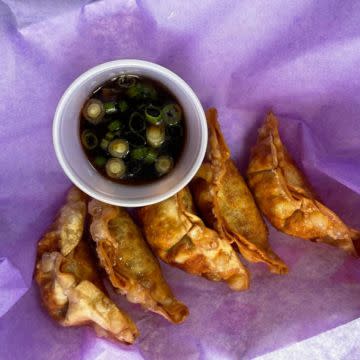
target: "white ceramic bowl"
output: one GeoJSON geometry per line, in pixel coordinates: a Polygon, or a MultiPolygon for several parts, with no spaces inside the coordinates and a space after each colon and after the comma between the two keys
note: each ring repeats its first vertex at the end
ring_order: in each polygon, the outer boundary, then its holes
{"type": "Polygon", "coordinates": [[[134,207],[147,205],[159,202],[173,195],[186,186],[199,169],[205,154],[207,143],[207,126],[204,112],[199,100],[187,83],[174,73],[167,69],[156,64],[144,61],[143,60],[118,60],[105,63],[92,68],[84,73],[73,82],[64,93],[57,107],[53,124],[53,141],[57,158],[66,174],[75,185],[90,196],[104,202],[120,206],[134,207]],[[137,185],[131,185],[119,184],[106,179],[95,170],[87,159],[81,147],[79,133],[79,116],[82,106],[93,90],[106,81],[116,76],[127,73],[146,76],[162,83],[174,94],[184,110],[187,129],[184,150],[174,169],[167,176],[149,184],[137,185]]]}

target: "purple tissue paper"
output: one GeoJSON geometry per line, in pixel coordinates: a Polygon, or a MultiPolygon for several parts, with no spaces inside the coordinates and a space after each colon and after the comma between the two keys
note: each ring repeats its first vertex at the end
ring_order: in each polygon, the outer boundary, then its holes
{"type": "Polygon", "coordinates": [[[303,0],[299,1],[267,0],[216,1],[84,0],[47,1],[43,0],[0,0],[0,340],[0,359],[150,359],[289,359],[359,359],[360,350],[360,262],[335,248],[286,236],[269,227],[271,245],[291,268],[287,276],[274,276],[261,264],[248,264],[252,277],[250,290],[242,293],[231,292],[224,284],[209,282],[164,265],[164,273],[179,299],[189,306],[190,316],[183,325],[172,325],[158,315],[143,311],[138,305],[130,304],[121,296],[111,294],[137,323],[142,336],[134,346],[119,345],[97,337],[90,328],[61,328],[49,317],[40,305],[38,290],[32,281],[37,240],[50,224],[59,207],[70,184],[57,162],[52,144],[51,126],[55,108],[63,92],[74,79],[92,66],[115,59],[134,58],[149,60],[164,65],[184,78],[197,93],[204,107],[217,106],[221,124],[237,165],[244,172],[256,133],[266,110],[272,108],[279,118],[281,135],[290,152],[307,175],[322,199],[351,226],[360,228],[360,2],[356,0],[303,0]]]}

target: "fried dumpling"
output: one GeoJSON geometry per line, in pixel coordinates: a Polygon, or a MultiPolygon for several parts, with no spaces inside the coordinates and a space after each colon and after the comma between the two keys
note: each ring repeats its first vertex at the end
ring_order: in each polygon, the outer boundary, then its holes
{"type": "Polygon", "coordinates": [[[68,194],[66,203],[61,209],[58,217],[49,230],[38,243],[37,252],[37,259],[35,273],[35,278],[39,286],[42,300],[49,314],[59,323],[63,326],[75,326],[88,324],[93,326],[99,336],[107,337],[127,343],[133,343],[138,335],[138,331],[131,319],[112,302],[108,296],[99,276],[96,271],[96,265],[92,256],[89,246],[83,237],[84,225],[87,209],[86,196],[78,189],[72,188],[68,194]]]}
{"type": "Polygon", "coordinates": [[[272,250],[268,242],[268,231],[250,191],[231,158],[230,153],[223,136],[217,118],[217,110],[212,108],[208,110],[207,117],[209,132],[209,142],[207,154],[203,164],[197,175],[191,183],[191,190],[196,204],[207,225],[211,227],[230,243],[236,244],[241,254],[248,260],[252,262],[265,262],[273,273],[283,274],[287,272],[287,267],[284,263],[272,250]]]}
{"type": "Polygon", "coordinates": [[[351,254],[360,255],[360,232],[345,225],[337,215],[317,200],[316,196],[310,187],[306,179],[297,167],[284,147],[279,136],[277,120],[273,113],[269,113],[264,124],[259,131],[257,143],[252,151],[248,172],[249,184],[262,211],[276,228],[285,233],[302,238],[325,243],[341,248],[351,254]]]}
{"type": "Polygon", "coordinates": [[[231,245],[216,232],[206,227],[203,222],[195,213],[191,195],[187,187],[168,199],[159,203],[141,208],[139,214],[147,240],[157,255],[165,262],[195,275],[202,276],[210,280],[217,281],[223,280],[234,290],[246,290],[249,285],[249,274],[238,258],[231,245]]]}
{"type": "Polygon", "coordinates": [[[92,217],[90,231],[93,239],[96,243],[96,250],[102,266],[106,271],[112,284],[120,293],[125,294],[130,302],[142,304],[146,308],[163,316],[174,323],[181,323],[188,315],[188,310],[186,306],[176,299],[162,274],[159,262],[153,254],[144,239],[140,230],[129,215],[124,209],[103,203],[92,199],[89,204],[89,212],[92,217]]]}

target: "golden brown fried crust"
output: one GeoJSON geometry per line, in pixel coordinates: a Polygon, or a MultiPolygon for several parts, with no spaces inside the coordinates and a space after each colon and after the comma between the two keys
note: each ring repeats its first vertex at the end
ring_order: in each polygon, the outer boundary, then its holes
{"type": "Polygon", "coordinates": [[[327,243],[341,248],[350,253],[358,256],[360,252],[359,246],[360,232],[346,226],[338,216],[318,200],[305,177],[296,166],[281,141],[278,131],[277,118],[270,112],[266,118],[264,125],[260,128],[257,143],[252,151],[248,172],[249,184],[262,211],[276,228],[288,234],[310,240],[327,243]]]}
{"type": "Polygon", "coordinates": [[[139,214],[147,240],[157,255],[167,263],[195,275],[202,276],[214,281],[225,280],[233,290],[246,290],[249,285],[249,274],[236,255],[230,244],[213,230],[206,227],[202,221],[195,213],[190,191],[186,188],[172,197],[159,203],[141,208],[139,214]]]}
{"type": "Polygon", "coordinates": [[[96,265],[88,245],[83,237],[83,233],[87,202],[86,197],[80,190],[74,188],[69,191],[66,203],[61,209],[57,218],[49,230],[38,243],[35,277],[40,289],[41,297],[46,309],[53,318],[63,326],[75,326],[87,324],[91,325],[99,335],[127,343],[133,343],[138,334],[138,330],[130,318],[117,307],[106,295],[106,291],[96,270],[96,265]]]}
{"type": "Polygon", "coordinates": [[[201,169],[191,184],[191,188],[195,202],[206,222],[210,226],[231,243],[236,244],[242,255],[248,260],[254,262],[265,262],[273,273],[283,274],[287,272],[287,267],[284,263],[272,250],[268,242],[268,231],[250,191],[231,158],[230,153],[223,136],[217,118],[217,113],[215,109],[209,109],[207,113],[209,132],[209,144],[207,154],[201,169]]]}
{"type": "Polygon", "coordinates": [[[101,264],[106,271],[113,286],[128,297],[129,301],[142,304],[146,308],[163,316],[171,322],[179,323],[185,320],[189,313],[187,307],[176,299],[164,278],[158,261],[152,253],[145,241],[138,227],[124,209],[99,202],[92,199],[89,205],[89,212],[92,217],[90,231],[93,239],[96,243],[97,253],[101,264]]]}

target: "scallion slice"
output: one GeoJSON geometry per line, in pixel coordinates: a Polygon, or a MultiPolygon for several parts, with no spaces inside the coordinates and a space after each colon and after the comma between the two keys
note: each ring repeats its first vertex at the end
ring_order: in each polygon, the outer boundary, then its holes
{"type": "Polygon", "coordinates": [[[145,163],[150,164],[154,162],[157,158],[158,154],[156,150],[152,148],[148,148],[148,151],[144,159],[143,160],[145,163]]]}
{"type": "Polygon", "coordinates": [[[118,86],[122,88],[129,88],[135,85],[137,81],[138,77],[133,75],[122,75],[118,78],[117,82],[118,86]]]}
{"type": "Polygon", "coordinates": [[[129,87],[127,91],[127,95],[131,98],[140,100],[144,99],[145,100],[153,100],[157,98],[157,93],[155,89],[151,84],[143,83],[138,83],[133,86],[129,87]]]}
{"type": "Polygon", "coordinates": [[[112,101],[108,102],[106,102],[102,105],[104,105],[104,109],[106,114],[109,115],[113,114],[117,112],[116,103],[112,101]]]}
{"type": "Polygon", "coordinates": [[[109,153],[114,157],[118,158],[122,158],[126,157],[129,152],[129,144],[127,140],[121,139],[115,139],[109,144],[108,149],[109,153]]]}
{"type": "Polygon", "coordinates": [[[125,175],[126,171],[126,166],[123,160],[118,158],[110,158],[107,162],[105,167],[107,175],[112,178],[119,179],[123,177],[125,175]]]}
{"type": "Polygon", "coordinates": [[[102,150],[107,151],[109,144],[109,140],[108,140],[104,138],[104,139],[101,140],[100,145],[101,149],[104,149],[102,150]]]}
{"type": "Polygon", "coordinates": [[[182,113],[180,106],[176,104],[172,103],[163,107],[162,112],[162,116],[164,120],[165,123],[169,125],[175,125],[179,123],[181,119],[182,113]]]}
{"type": "Polygon", "coordinates": [[[83,145],[86,149],[91,150],[95,148],[98,144],[98,140],[96,136],[92,131],[88,130],[84,130],[81,135],[81,141],[83,145]]]}
{"type": "Polygon", "coordinates": [[[164,143],[165,139],[165,130],[163,126],[156,126],[152,125],[147,127],[146,132],[146,138],[149,145],[156,148],[161,146],[164,143]]]}
{"type": "Polygon", "coordinates": [[[95,125],[99,124],[103,118],[105,114],[105,111],[103,103],[100,100],[96,99],[89,99],[85,104],[82,110],[82,113],[86,120],[95,125]]]}
{"type": "Polygon", "coordinates": [[[128,108],[129,107],[126,101],[125,100],[121,100],[120,102],[119,100],[118,107],[121,113],[125,112],[128,108]]]}
{"type": "Polygon", "coordinates": [[[115,134],[111,132],[107,132],[105,135],[105,139],[110,141],[114,139],[113,138],[115,137],[115,134]]]}
{"type": "Polygon", "coordinates": [[[108,126],[109,131],[113,132],[118,131],[121,127],[121,122],[119,120],[115,120],[111,122],[108,126]]]}
{"type": "Polygon", "coordinates": [[[160,108],[157,107],[151,104],[145,108],[145,114],[146,120],[150,123],[154,125],[158,125],[160,124],[162,120],[162,116],[160,108]]]}
{"type": "Polygon", "coordinates": [[[135,160],[141,160],[145,159],[148,153],[149,149],[146,147],[140,147],[133,149],[130,154],[130,157],[135,160]]]}
{"type": "Polygon", "coordinates": [[[101,167],[105,166],[105,165],[107,161],[105,157],[101,156],[96,156],[93,163],[96,167],[101,167]]]}
{"type": "Polygon", "coordinates": [[[155,162],[155,168],[159,175],[163,175],[167,173],[172,169],[173,165],[173,159],[169,156],[165,155],[161,155],[155,162]]]}

